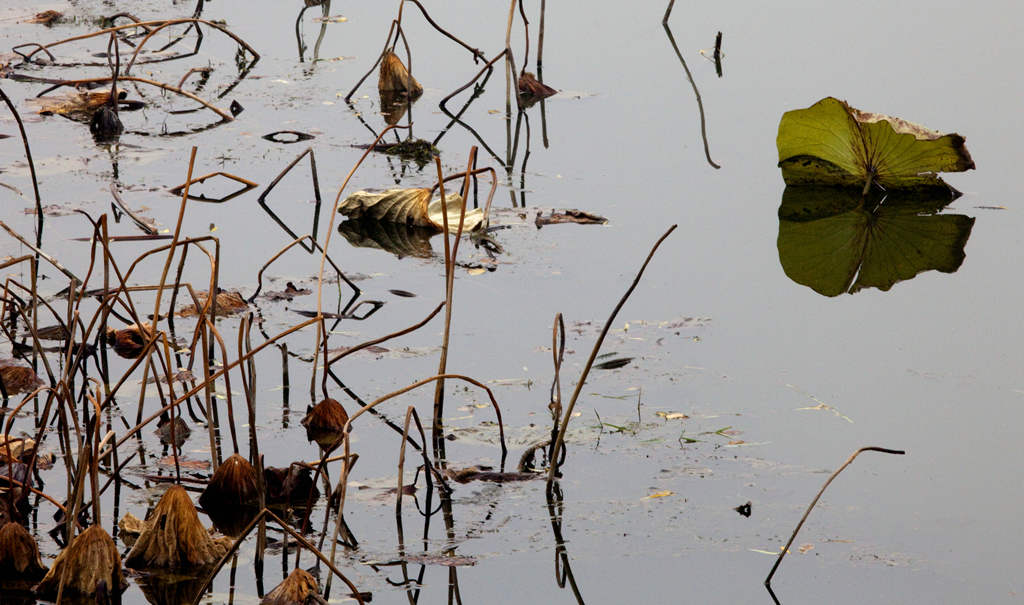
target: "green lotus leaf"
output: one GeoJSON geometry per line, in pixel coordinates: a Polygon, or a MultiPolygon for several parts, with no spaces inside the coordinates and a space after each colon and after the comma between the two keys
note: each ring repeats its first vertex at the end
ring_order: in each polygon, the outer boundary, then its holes
{"type": "Polygon", "coordinates": [[[964,145],[964,138],[957,134],[943,134],[899,118],[861,111],[850,106],[844,101],[828,97],[808,108],[786,112],[780,122],[777,140],[780,166],[786,185],[864,186],[869,182],[875,182],[887,189],[914,188],[934,186],[942,183],[935,173],[964,171],[976,167],[964,145]]]}
{"type": "Polygon", "coordinates": [[[950,190],[928,189],[926,194],[892,193],[880,201],[865,200],[859,188],[817,187],[786,187],[779,211],[780,224],[777,244],[781,264],[787,276],[825,296],[837,296],[845,292],[853,293],[872,287],[887,291],[897,282],[909,279],[924,271],[956,272],[965,258],[964,249],[974,223],[974,218],[955,214],[937,214],[953,197],[950,190]]]}

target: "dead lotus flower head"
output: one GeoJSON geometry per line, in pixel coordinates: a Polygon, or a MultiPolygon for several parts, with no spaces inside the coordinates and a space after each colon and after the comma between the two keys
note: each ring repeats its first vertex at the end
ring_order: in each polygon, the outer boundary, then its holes
{"type": "Polygon", "coordinates": [[[300,568],[296,568],[277,586],[261,600],[261,605],[326,605],[327,601],[320,595],[316,579],[308,572],[300,568]]]}
{"type": "Polygon", "coordinates": [[[308,439],[316,441],[323,448],[329,448],[338,441],[348,420],[348,414],[339,402],[331,398],[325,398],[315,406],[309,409],[301,422],[306,429],[308,439]]]}
{"type": "Polygon", "coordinates": [[[127,586],[121,565],[121,559],[116,546],[107,532],[97,524],[82,532],[59,554],[50,570],[35,588],[35,593],[45,599],[52,600],[56,598],[62,579],[64,583],[63,595],[91,596],[102,590],[111,593],[121,593],[127,586]]]}
{"type": "Polygon", "coordinates": [[[206,511],[257,505],[259,496],[256,470],[249,461],[237,454],[233,454],[219,466],[211,478],[206,488],[200,497],[200,503],[206,511]]]}
{"type": "Polygon", "coordinates": [[[383,56],[380,67],[378,88],[381,93],[390,92],[403,92],[413,99],[418,97],[423,93],[423,88],[412,76],[399,58],[392,51],[387,51],[383,56]]]}
{"type": "Polygon", "coordinates": [[[127,567],[139,569],[161,569],[192,570],[213,564],[226,553],[231,541],[213,540],[200,522],[197,511],[185,489],[179,485],[175,485],[166,491],[146,522],[145,527],[124,562],[127,567]]]}
{"type": "Polygon", "coordinates": [[[106,335],[107,342],[111,343],[116,354],[127,359],[134,359],[140,356],[147,342],[153,337],[153,330],[151,324],[134,324],[120,330],[108,328],[106,335]]]}
{"type": "Polygon", "coordinates": [[[35,540],[21,524],[13,522],[7,522],[0,530],[0,577],[3,581],[5,588],[12,587],[10,583],[25,583],[25,588],[36,582],[45,575],[46,569],[41,562],[38,547],[35,540]]]}

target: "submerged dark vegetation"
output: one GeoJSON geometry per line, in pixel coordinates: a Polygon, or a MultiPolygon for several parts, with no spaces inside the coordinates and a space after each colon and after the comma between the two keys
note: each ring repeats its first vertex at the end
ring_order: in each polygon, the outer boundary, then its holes
{"type": "MultiPolygon", "coordinates": [[[[278,587],[257,588],[264,603],[323,603],[333,592],[361,603],[373,598],[347,576],[339,552],[359,549],[359,527],[346,521],[349,477],[361,453],[352,441],[353,430],[373,417],[393,429],[397,476],[393,490],[397,543],[393,560],[371,565],[375,572],[398,566],[404,588],[415,603],[426,564],[449,566],[449,600],[458,595],[457,567],[474,563],[451,548],[417,554],[407,548],[403,530],[403,497],[415,496],[424,513],[424,536],[437,515],[450,542],[455,532],[452,508],[453,483],[544,481],[560,583],[583,603],[562,534],[561,485],[568,427],[590,370],[620,366],[594,363],[610,327],[674,224],[656,241],[602,327],[571,393],[562,399],[565,322],[555,310],[551,336],[553,376],[549,392],[547,437],[516,453],[508,450],[499,400],[483,380],[448,371],[447,362],[457,267],[485,270],[459,261],[460,245],[473,244],[494,258],[502,249],[491,236],[490,209],[500,176],[494,168],[478,166],[478,147],[471,148],[465,171],[444,175],[439,158],[444,131],[432,142],[413,137],[410,108],[424,89],[411,72],[412,55],[401,24],[407,10],[426,20],[442,37],[466,49],[473,77],[442,100],[439,109],[455,124],[470,132],[511,181],[522,139],[529,146],[529,109],[557,92],[543,82],[544,2],[540,4],[535,72],[529,72],[530,25],[523,2],[510,1],[502,50],[489,56],[441,27],[418,0],[400,0],[379,56],[344,99],[348,101],[376,69],[383,127],[379,132],[363,121],[374,137],[337,191],[324,237],[287,231],[293,240],[262,264],[252,296],[223,288],[220,242],[215,235],[190,236],[182,227],[192,202],[222,202],[262,186],[258,204],[273,217],[271,191],[287,173],[308,158],[318,218],[322,199],[313,146],[304,150],[265,186],[225,172],[195,175],[197,147],[182,170],[177,220],[168,233],[159,233],[150,220],[131,209],[113,182],[110,202],[136,224],[138,236],[111,236],[109,216],[76,211],[87,221],[88,263],[85,273],[75,273],[41,247],[44,209],[28,139],[13,101],[0,89],[0,94],[17,122],[32,180],[38,222],[34,233],[19,233],[0,220],[0,226],[31,253],[0,262],[7,273],[0,300],[0,324],[12,358],[0,361],[3,433],[0,449],[0,599],[114,602],[133,580],[152,602],[199,602],[243,545],[252,550],[258,577],[270,549],[279,549],[291,571],[278,587]],[[429,236],[443,235],[444,300],[425,303],[422,321],[351,347],[332,347],[331,332],[339,323],[370,318],[384,303],[368,300],[328,253],[336,231],[352,244],[383,248],[401,256],[431,256],[429,236]],[[256,356],[281,356],[285,388],[290,388],[289,362],[297,359],[308,368],[309,408],[301,424],[321,456],[280,467],[265,466],[257,420],[256,356]],[[436,372],[368,402],[344,385],[344,358],[404,336],[433,322],[444,322],[436,372]],[[497,467],[454,467],[449,463],[445,404],[454,384],[479,391],[494,412],[497,467]],[[471,103],[503,62],[510,139],[505,156],[499,156],[446,104],[472,86],[471,103]],[[401,190],[383,202],[369,194],[356,198],[346,187],[368,154],[380,151],[437,171],[434,188],[401,190]],[[110,491],[143,490],[127,470],[147,460],[144,436],[156,433],[165,471],[144,474],[147,484],[167,485],[156,505],[144,515],[124,514],[117,519],[105,507],[110,491]],[[263,293],[263,273],[295,245],[315,254],[316,286],[263,293]],[[267,333],[256,297],[278,300],[316,295],[316,307],[277,333],[267,333]],[[434,392],[429,412],[406,406],[402,423],[391,422],[378,410],[399,395],[425,387],[434,392]],[[180,449],[192,431],[208,443],[208,461],[186,457],[180,449]],[[312,358],[297,357],[284,342],[299,333],[311,341],[312,358]],[[44,484],[39,470],[56,464],[65,473],[62,485],[44,484]],[[46,526],[51,517],[50,543],[40,545],[26,525],[46,526]],[[513,52],[512,33],[518,22],[526,39],[522,55],[513,52]],[[205,186],[217,178],[233,182],[226,193],[211,193],[205,186]],[[337,311],[327,310],[338,288],[349,288],[337,311]],[[148,246],[132,255],[118,245],[127,240],[148,246]],[[339,211],[359,205],[350,219],[337,226],[339,211]],[[482,205],[477,194],[480,176],[490,188],[482,205]],[[183,279],[198,269],[207,277],[201,284],[183,279]],[[60,288],[39,279],[58,272],[60,288]],[[137,380],[143,385],[136,396],[125,394],[137,380]],[[40,550],[57,556],[44,566],[40,550]],[[406,483],[406,455],[414,479],[406,483]],[[231,315],[238,327],[218,321],[231,315]]],[[[13,48],[16,56],[0,65],[3,77],[41,85],[36,110],[82,122],[101,145],[139,127],[122,114],[145,107],[162,111],[163,103],[140,92],[153,88],[196,104],[180,113],[207,112],[213,122],[197,128],[146,135],[192,134],[238,119],[245,107],[229,95],[261,59],[257,49],[222,23],[203,19],[204,2],[198,0],[191,16],[145,21],[126,13],[100,17],[89,34],[44,43],[32,41],[13,48]],[[224,35],[237,45],[232,78],[216,87],[210,66],[189,67],[176,82],[139,76],[137,66],[195,58],[205,35],[224,35]],[[98,45],[98,61],[61,58],[60,49],[73,42],[98,45]],[[105,77],[64,78],[80,67],[109,68],[105,77]]],[[[578,209],[536,216],[536,226],[556,223],[601,224],[605,219],[578,209]]],[[[971,227],[960,221],[950,261],[937,269],[955,270],[971,227]]],[[[282,145],[314,139],[312,134],[286,130],[264,136],[282,145]]],[[[331,0],[307,0],[298,15],[319,6],[326,26],[331,0]]],[[[851,288],[852,274],[820,287],[830,294],[851,288]]],[[[714,54],[718,74],[722,73],[719,32],[714,54]]],[[[38,23],[61,23],[60,16],[39,14],[38,23]]]]}

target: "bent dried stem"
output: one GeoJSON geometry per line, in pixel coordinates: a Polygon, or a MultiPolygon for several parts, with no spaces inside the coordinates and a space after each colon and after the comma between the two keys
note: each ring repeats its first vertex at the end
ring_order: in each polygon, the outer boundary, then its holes
{"type": "Polygon", "coordinates": [[[860,453],[867,451],[875,451],[883,453],[898,455],[904,455],[906,451],[871,446],[867,446],[857,450],[835,471],[830,476],[823,485],[808,507],[793,531],[789,539],[785,545],[781,550],[774,564],[764,582],[765,585],[771,593],[770,583],[773,577],[799,531],[813,509],[824,492],[833,480],[848,466],[852,463],[860,453]]]}
{"type": "Polygon", "coordinates": [[[604,326],[589,356],[566,409],[556,437],[551,446],[548,480],[548,485],[552,484],[558,474],[560,465],[557,461],[564,444],[565,434],[576,403],[602,344],[615,318],[622,307],[637,286],[646,268],[663,241],[676,229],[677,225],[674,224],[656,241],[639,270],[630,286],[614,308],[604,326]]]}

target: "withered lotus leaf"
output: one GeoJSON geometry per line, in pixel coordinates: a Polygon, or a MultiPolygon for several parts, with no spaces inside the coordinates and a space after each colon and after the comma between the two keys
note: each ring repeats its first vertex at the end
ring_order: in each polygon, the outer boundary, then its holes
{"type": "Polygon", "coordinates": [[[222,510],[229,507],[252,505],[258,503],[259,495],[256,470],[249,461],[237,454],[233,454],[218,467],[201,496],[199,500],[204,509],[217,509],[222,510]]]}
{"type": "Polygon", "coordinates": [[[42,380],[37,376],[33,369],[18,362],[12,359],[0,359],[0,378],[8,395],[29,392],[44,384],[42,380]]]}
{"type": "Polygon", "coordinates": [[[36,582],[45,575],[46,569],[41,562],[38,547],[35,540],[23,526],[14,522],[7,522],[0,530],[0,578],[6,580],[23,580],[27,582],[36,582]]]}
{"type": "Polygon", "coordinates": [[[262,599],[261,605],[310,605],[327,603],[320,594],[316,579],[308,572],[300,568],[296,568],[284,580],[262,599]]]}
{"type": "Polygon", "coordinates": [[[522,95],[528,95],[538,99],[546,98],[558,94],[556,90],[544,84],[537,80],[533,73],[529,72],[523,72],[519,78],[519,90],[522,95]]]}
{"type": "Polygon", "coordinates": [[[116,354],[127,359],[134,359],[140,356],[146,344],[153,336],[153,330],[150,324],[134,325],[118,330],[109,327],[106,336],[107,343],[111,343],[116,354]]]}
{"type": "MultiPolygon", "coordinates": [[[[215,302],[216,306],[215,313],[216,316],[226,316],[236,314],[245,311],[249,306],[239,292],[222,290],[216,294],[215,302]]],[[[196,294],[199,304],[198,308],[194,303],[185,307],[178,311],[178,315],[182,317],[192,317],[197,315],[205,306],[208,300],[209,296],[208,292],[203,291],[196,294]]]]}
{"type": "Polygon", "coordinates": [[[187,570],[204,567],[213,564],[226,553],[231,541],[213,540],[200,522],[197,511],[185,489],[179,485],[175,485],[166,491],[153,511],[147,518],[145,527],[125,560],[125,566],[138,569],[164,569],[187,570]]]}
{"type": "Polygon", "coordinates": [[[422,95],[423,87],[412,76],[399,58],[393,52],[387,51],[382,59],[379,74],[378,88],[380,92],[406,92],[412,99],[422,95]]]}
{"type": "Polygon", "coordinates": [[[306,428],[308,440],[316,440],[320,446],[326,448],[334,444],[341,435],[348,420],[348,414],[339,402],[331,398],[325,398],[315,406],[311,408],[300,423],[306,428]]]}
{"type": "Polygon", "coordinates": [[[118,550],[109,534],[99,525],[94,525],[79,534],[58,556],[45,576],[35,588],[35,592],[43,598],[52,600],[56,598],[62,577],[64,582],[64,595],[73,595],[88,596],[96,594],[98,587],[113,593],[120,593],[127,587],[118,550]]]}

